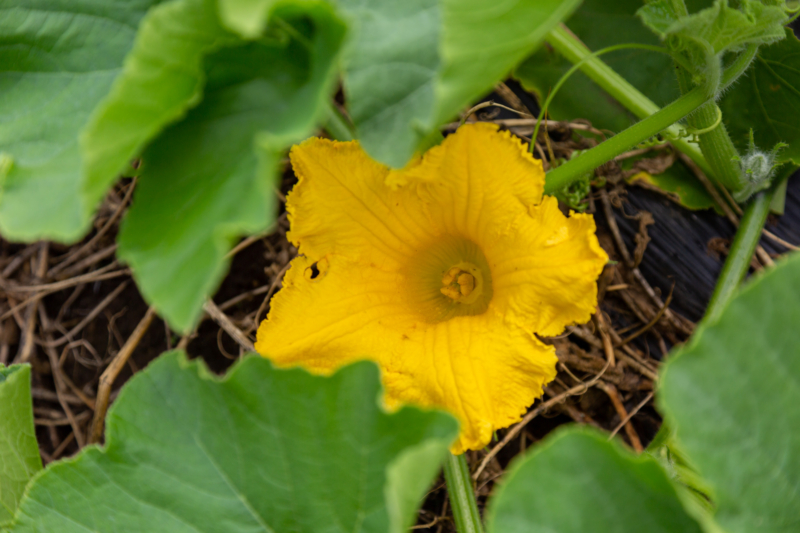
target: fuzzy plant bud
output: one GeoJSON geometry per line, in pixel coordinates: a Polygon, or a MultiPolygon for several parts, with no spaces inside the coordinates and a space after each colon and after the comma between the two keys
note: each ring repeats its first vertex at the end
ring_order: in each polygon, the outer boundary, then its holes
{"type": "Polygon", "coordinates": [[[756,147],[754,142],[753,131],[750,129],[750,139],[748,151],[745,155],[737,158],[739,162],[742,175],[742,181],[744,185],[742,189],[734,193],[734,198],[739,202],[744,202],[757,192],[765,189],[770,186],[775,173],[777,155],[780,150],[788,145],[784,143],[779,143],[774,146],[772,150],[768,152],[760,150],[756,147]]]}

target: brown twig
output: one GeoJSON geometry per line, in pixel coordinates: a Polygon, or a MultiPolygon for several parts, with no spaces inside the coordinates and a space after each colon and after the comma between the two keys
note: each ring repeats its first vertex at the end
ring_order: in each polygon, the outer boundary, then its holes
{"type": "Polygon", "coordinates": [[[136,327],[133,332],[101,376],[96,399],[96,405],[89,438],[89,443],[96,443],[100,441],[103,432],[105,415],[108,408],[111,389],[115,380],[139,343],[156,315],[155,308],[151,306],[136,327]]]}
{"type": "MultiPolygon", "coordinates": [[[[606,189],[601,189],[600,194],[601,202],[603,206],[606,220],[618,249],[625,263],[629,268],[633,277],[637,281],[654,304],[659,308],[664,307],[664,304],[641,273],[639,269],[634,264],[632,258],[625,245],[616,222],[608,195],[606,189]]],[[[685,334],[690,335],[693,331],[694,325],[686,319],[678,315],[667,308],[664,312],[664,316],[671,322],[674,327],[685,334]]]]}
{"type": "MultiPolygon", "coordinates": [[[[36,327],[36,321],[38,313],[39,305],[41,301],[42,295],[37,296],[32,299],[27,308],[25,327],[23,331],[23,338],[15,361],[19,363],[24,363],[28,362],[32,355],[34,350],[34,331],[36,327]]],[[[38,281],[43,280],[47,272],[47,267],[49,252],[49,245],[46,241],[40,244],[40,250],[36,273],[36,277],[38,281]]]]}
{"type": "Polygon", "coordinates": [[[608,440],[611,440],[619,431],[623,427],[653,398],[654,392],[650,391],[644,399],[631,411],[628,414],[614,429],[609,435],[608,440]]]}
{"type": "Polygon", "coordinates": [[[612,385],[601,381],[594,385],[604,391],[608,396],[617,412],[622,420],[628,419],[624,426],[631,445],[637,453],[641,453],[644,449],[638,436],[630,421],[628,414],[620,398],[617,389],[612,385]]]}
{"type": "Polygon", "coordinates": [[[134,177],[122,201],[111,217],[95,235],[93,238],[80,248],[72,253],[48,272],[48,277],[52,278],[62,270],[80,258],[93,249],[96,244],[109,230],[119,218],[130,200],[136,185],[137,178],[134,177]]]}
{"type": "Polygon", "coordinates": [[[100,314],[110,303],[116,299],[119,294],[128,286],[128,280],[124,281],[109,294],[78,324],[62,337],[54,341],[50,346],[55,348],[73,340],[74,336],[78,333],[100,314]]]}
{"type": "Polygon", "coordinates": [[[235,326],[228,316],[224,314],[212,300],[208,298],[203,307],[206,313],[224,330],[243,348],[247,351],[254,352],[255,350],[253,343],[240,329],[235,326]]]}
{"type": "MultiPolygon", "coordinates": [[[[58,355],[54,348],[45,346],[44,348],[49,360],[55,386],[57,398],[64,412],[75,435],[79,448],[84,447],[84,441],[79,421],[73,413],[68,403],[64,397],[67,391],[67,386],[64,379],[65,377],[61,369],[58,355]]],[[[45,331],[49,331],[49,320],[43,307],[39,307],[40,320],[45,331]]],[[[48,333],[45,340],[51,340],[48,333]]]]}
{"type": "Polygon", "coordinates": [[[509,430],[501,442],[494,446],[485,456],[472,476],[473,480],[477,480],[490,461],[532,420],[538,415],[569,397],[573,395],[582,393],[599,381],[609,366],[608,360],[606,364],[600,372],[589,381],[575,386],[561,393],[542,403],[525,415],[522,420],[512,427],[509,430]]]}
{"type": "Polygon", "coordinates": [[[652,319],[644,326],[636,332],[621,340],[615,345],[619,347],[626,345],[630,342],[649,330],[661,319],[672,300],[673,295],[674,283],[663,305],[652,319]]]}
{"type": "Polygon", "coordinates": [[[126,268],[120,270],[109,272],[112,268],[118,266],[115,262],[93,272],[78,276],[65,280],[49,284],[35,285],[23,286],[25,285],[17,285],[7,288],[11,292],[42,292],[42,296],[81,284],[105,280],[130,274],[130,270],[126,268]]]}
{"type": "Polygon", "coordinates": [[[592,317],[601,336],[603,348],[607,360],[610,367],[614,368],[616,365],[614,349],[610,336],[608,332],[608,327],[602,312],[600,309],[592,317]]]}

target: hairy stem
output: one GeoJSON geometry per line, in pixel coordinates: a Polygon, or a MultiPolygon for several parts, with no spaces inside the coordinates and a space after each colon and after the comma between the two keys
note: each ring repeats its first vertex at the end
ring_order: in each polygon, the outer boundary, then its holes
{"type": "Polygon", "coordinates": [[[659,133],[698,108],[708,100],[706,93],[702,87],[697,87],[657,112],[644,119],[586,152],[578,157],[548,172],[545,184],[545,194],[551,194],[569,185],[586,174],[643,141],[659,133]]]}
{"type": "Polygon", "coordinates": [[[444,471],[448,495],[450,500],[456,528],[457,533],[483,533],[480,517],[477,507],[475,494],[464,454],[456,456],[449,453],[444,465],[444,471]]]}
{"type": "MultiPolygon", "coordinates": [[[[590,50],[564,26],[560,25],[550,32],[547,37],[547,42],[557,51],[568,60],[574,64],[584,60],[581,70],[599,86],[638,118],[643,119],[659,111],[659,107],[602,61],[598,58],[588,58],[591,54],[590,50]]],[[[711,174],[712,170],[704,158],[699,148],[695,145],[680,137],[680,132],[677,126],[671,125],[666,131],[678,140],[670,141],[679,150],[691,158],[705,174],[711,174]]]]}
{"type": "MultiPolygon", "coordinates": [[[[715,101],[711,101],[688,117],[687,121],[690,127],[698,130],[711,129],[705,133],[699,134],[700,147],[705,158],[712,170],[711,176],[722,185],[733,192],[741,190],[744,185],[739,165],[737,161],[738,153],[731,140],[724,123],[717,123],[721,112],[715,101]]],[[[691,75],[679,67],[678,72],[678,81],[681,92],[685,94],[692,89],[691,75]]]]}
{"type": "Polygon", "coordinates": [[[755,194],[746,207],[738,229],[731,246],[730,252],[724,264],[713,293],[705,313],[704,320],[711,323],[717,320],[732,297],[748,270],[756,247],[760,238],[768,213],[774,190],[768,190],[755,194]]]}

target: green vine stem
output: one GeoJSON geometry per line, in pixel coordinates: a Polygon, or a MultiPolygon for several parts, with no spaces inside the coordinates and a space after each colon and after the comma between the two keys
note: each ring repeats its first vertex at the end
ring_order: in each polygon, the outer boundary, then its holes
{"type": "Polygon", "coordinates": [[[710,98],[703,87],[697,87],[670,104],[653,114],[575,158],[547,173],[544,190],[545,194],[551,194],[569,185],[581,177],[645,140],[656,135],[698,108],[710,98]]]}
{"type": "Polygon", "coordinates": [[[776,191],[797,168],[793,165],[787,165],[775,181],[772,187],[753,196],[746,207],[738,229],[731,245],[730,252],[725,262],[706,310],[704,320],[711,323],[717,320],[730,300],[734,296],[739,285],[744,278],[748,270],[756,247],[758,243],[776,191]]]}
{"type": "MultiPolygon", "coordinates": [[[[590,57],[592,52],[562,24],[549,33],[546,40],[554,49],[572,63],[576,64],[582,61],[581,70],[599,86],[632,113],[640,119],[644,119],[659,111],[659,107],[632,85],[597,57],[590,57]]],[[[666,131],[676,140],[671,141],[676,148],[692,159],[704,173],[708,175],[712,174],[712,170],[698,147],[681,137],[681,130],[677,126],[671,125],[666,131]]]]}
{"type": "Polygon", "coordinates": [[[467,463],[464,454],[458,455],[448,454],[444,466],[445,479],[457,533],[483,533],[480,516],[477,507],[476,499],[467,463]]]}
{"type": "MultiPolygon", "coordinates": [[[[717,123],[721,111],[715,102],[711,101],[687,118],[688,125],[692,128],[699,130],[709,130],[698,136],[701,150],[712,170],[711,176],[730,191],[735,192],[741,190],[744,185],[741,171],[738,162],[738,152],[734,146],[723,122],[717,123]]],[[[679,67],[678,74],[679,87],[682,93],[686,94],[692,87],[691,74],[679,67]]]]}

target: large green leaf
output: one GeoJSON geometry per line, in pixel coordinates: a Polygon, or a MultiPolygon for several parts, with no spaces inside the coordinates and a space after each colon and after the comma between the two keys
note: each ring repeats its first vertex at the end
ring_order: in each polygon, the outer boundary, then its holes
{"type": "MultiPolygon", "coordinates": [[[[140,290],[176,330],[186,331],[195,325],[205,299],[214,291],[227,269],[226,253],[237,236],[266,230],[275,218],[275,178],[279,154],[288,146],[310,134],[331,92],[336,56],[345,30],[326,2],[283,2],[273,10],[266,38],[223,48],[204,57],[203,71],[207,77],[202,103],[190,110],[184,119],[162,132],[143,153],[143,165],[134,202],[120,230],[118,255],[131,265],[140,290]]],[[[175,45],[182,49],[199,43],[204,50],[208,41],[177,40],[175,45]]],[[[197,8],[213,9],[213,3],[188,0],[197,8]]],[[[165,70],[162,81],[168,86],[173,72],[165,70]]],[[[180,18],[171,22],[177,26],[190,19],[180,18]]]]}
{"type": "Polygon", "coordinates": [[[788,143],[788,147],[778,153],[778,161],[792,160],[795,164],[800,164],[800,123],[796,119],[800,114],[800,42],[788,28],[785,39],[769,46],[761,47],[752,68],[722,99],[720,103],[730,135],[741,151],[746,151],[749,139],[749,130],[753,128],[756,145],[767,151],[780,142],[788,143]]]}
{"type": "Polygon", "coordinates": [[[43,467],[34,431],[30,376],[30,365],[14,365],[8,368],[0,363],[0,524],[10,521],[13,517],[24,490],[31,477],[43,467]]]}
{"type": "Polygon", "coordinates": [[[702,325],[687,346],[671,357],[663,371],[660,383],[659,404],[669,423],[676,431],[678,443],[699,472],[710,484],[718,522],[727,532],[795,532],[800,526],[800,363],[800,255],[794,254],[750,283],[734,298],[716,323],[702,325]]]}
{"type": "MultiPolygon", "coordinates": [[[[586,0],[567,22],[567,26],[593,51],[622,43],[659,44],[658,40],[635,16],[636,10],[642,6],[641,0],[622,0],[611,2],[604,0],[586,0]]],[[[576,72],[562,87],[553,99],[548,112],[555,120],[589,119],[595,127],[616,132],[623,130],[636,121],[635,117],[582,73],[576,72]]],[[[669,56],[652,52],[632,49],[617,51],[601,56],[602,60],[649,98],[662,107],[680,95],[673,71],[672,61],[669,56]]],[[[542,47],[517,68],[514,75],[526,89],[538,95],[541,102],[572,64],[549,47],[542,47]]]]}
{"type": "Polygon", "coordinates": [[[351,24],[353,33],[344,60],[344,85],[350,113],[358,132],[359,139],[370,155],[394,167],[402,167],[428,135],[462,108],[489,90],[542,41],[549,30],[571,13],[579,0],[505,0],[490,2],[483,0],[418,0],[399,2],[392,0],[337,0],[351,24]]]}
{"type": "Polygon", "coordinates": [[[106,448],[88,447],[75,458],[50,465],[30,487],[8,532],[147,532],[151,533],[244,532],[404,532],[416,515],[416,507],[458,431],[456,421],[448,415],[407,407],[389,416],[378,407],[380,391],[377,366],[364,362],[347,367],[329,378],[313,376],[301,370],[275,370],[268,361],[254,355],[237,364],[222,381],[213,378],[202,364],[187,362],[183,354],[174,351],[161,357],[127,383],[108,415],[106,448]]]}
{"type": "Polygon", "coordinates": [[[0,0],[0,146],[0,151],[13,159],[13,165],[4,180],[0,181],[0,231],[6,238],[29,241],[44,238],[65,241],[77,240],[87,230],[95,204],[82,194],[83,162],[77,138],[96,106],[108,93],[134,40],[139,21],[157,0],[0,0]]]}
{"type": "Polygon", "coordinates": [[[700,533],[700,527],[685,511],[675,489],[664,471],[656,461],[648,456],[636,457],[616,442],[608,442],[607,437],[597,431],[572,427],[558,432],[536,447],[530,455],[516,462],[507,474],[501,487],[490,504],[487,527],[488,533],[570,533],[597,532],[700,533]]]}
{"type": "Polygon", "coordinates": [[[81,143],[86,163],[85,193],[96,202],[117,178],[118,173],[143,149],[145,145],[167,125],[182,117],[190,107],[197,105],[202,100],[205,77],[203,65],[204,56],[221,47],[235,45],[239,40],[221,26],[218,19],[214,0],[176,0],[156,7],[143,19],[134,46],[125,62],[124,69],[110,92],[96,111],[81,138],[81,143]]]}

